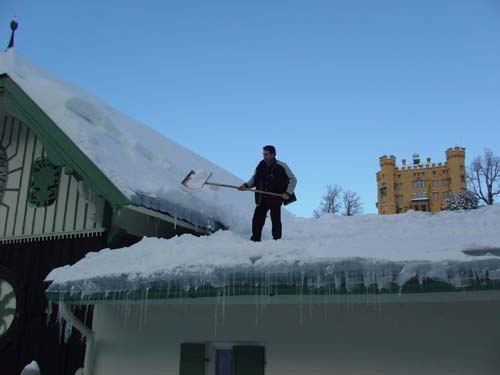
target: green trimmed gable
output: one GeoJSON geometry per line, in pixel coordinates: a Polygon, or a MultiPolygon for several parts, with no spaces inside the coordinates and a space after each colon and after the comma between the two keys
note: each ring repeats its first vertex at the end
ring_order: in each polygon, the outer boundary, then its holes
{"type": "Polygon", "coordinates": [[[75,144],[7,74],[1,74],[0,79],[0,111],[4,111],[28,125],[30,129],[43,143],[48,157],[53,164],[59,166],[65,166],[67,172],[73,175],[79,180],[84,180],[97,194],[101,196],[115,208],[129,204],[129,200],[109,179],[75,144]]]}

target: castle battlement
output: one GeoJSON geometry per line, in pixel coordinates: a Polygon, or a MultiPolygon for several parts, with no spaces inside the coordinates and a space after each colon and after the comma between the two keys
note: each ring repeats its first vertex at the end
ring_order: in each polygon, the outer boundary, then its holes
{"type": "Polygon", "coordinates": [[[393,155],[384,155],[379,158],[380,164],[381,166],[386,165],[395,166],[396,162],[396,157],[393,155]]]}
{"type": "Polygon", "coordinates": [[[465,158],[465,148],[459,147],[454,147],[452,148],[448,148],[446,151],[446,158],[448,159],[456,157],[465,158]]]}

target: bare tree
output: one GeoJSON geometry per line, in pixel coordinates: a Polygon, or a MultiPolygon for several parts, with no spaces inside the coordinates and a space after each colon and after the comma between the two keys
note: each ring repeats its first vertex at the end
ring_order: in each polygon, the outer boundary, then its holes
{"type": "Polygon", "coordinates": [[[327,193],[323,197],[321,202],[319,208],[313,211],[313,216],[318,219],[322,214],[328,213],[335,214],[340,212],[342,195],[343,189],[338,185],[327,185],[327,193]]]}
{"type": "Polygon", "coordinates": [[[362,205],[360,195],[355,192],[347,191],[343,194],[342,198],[343,210],[342,215],[347,216],[351,216],[356,215],[362,213],[362,205]]]}
{"type": "Polygon", "coordinates": [[[500,158],[494,154],[490,149],[485,149],[483,156],[477,156],[472,162],[470,166],[467,178],[468,178],[469,185],[479,199],[488,205],[492,205],[494,202],[494,197],[500,193],[500,158]]]}

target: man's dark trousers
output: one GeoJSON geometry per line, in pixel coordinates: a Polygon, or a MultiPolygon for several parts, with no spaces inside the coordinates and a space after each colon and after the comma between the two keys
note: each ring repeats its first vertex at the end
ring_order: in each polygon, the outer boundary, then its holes
{"type": "Polygon", "coordinates": [[[270,211],[270,213],[272,224],[272,235],[274,240],[280,239],[282,235],[281,210],[281,202],[277,203],[275,200],[269,199],[262,199],[261,203],[256,206],[252,222],[252,235],[251,240],[256,242],[261,241],[261,237],[263,228],[265,223],[267,212],[270,211]]]}

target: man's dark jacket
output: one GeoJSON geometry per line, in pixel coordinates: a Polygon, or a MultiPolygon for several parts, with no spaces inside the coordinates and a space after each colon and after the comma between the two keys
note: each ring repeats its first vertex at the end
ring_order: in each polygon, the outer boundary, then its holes
{"type": "Polygon", "coordinates": [[[286,163],[275,159],[268,165],[263,159],[258,165],[251,179],[243,185],[249,188],[255,187],[258,190],[282,194],[286,192],[291,198],[284,202],[282,198],[258,193],[255,194],[255,201],[257,205],[262,203],[262,199],[266,199],[269,205],[281,205],[282,201],[286,205],[296,200],[294,191],[297,181],[295,176],[286,163]]]}

